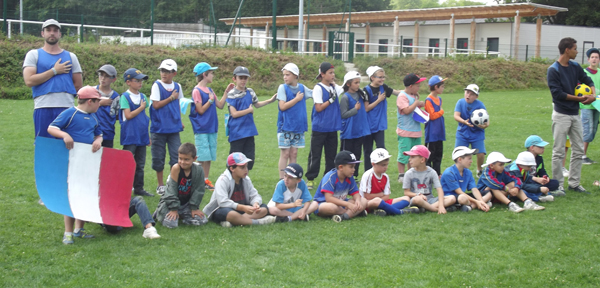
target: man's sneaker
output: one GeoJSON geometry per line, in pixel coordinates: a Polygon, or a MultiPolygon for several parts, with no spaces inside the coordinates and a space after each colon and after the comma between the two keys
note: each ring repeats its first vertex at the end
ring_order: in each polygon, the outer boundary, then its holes
{"type": "Polygon", "coordinates": [[[568,170],[564,167],[562,167],[563,178],[564,177],[569,177],[569,170],[568,170]]]}
{"type": "Polygon", "coordinates": [[[572,191],[582,193],[590,194],[587,190],[580,185],[574,187],[570,186],[568,187],[569,191],[572,191]]]}
{"type": "Polygon", "coordinates": [[[275,223],[276,222],[291,222],[292,220],[291,216],[278,216],[277,215],[275,223]]]}
{"type": "Polygon", "coordinates": [[[96,236],[89,234],[87,234],[83,228],[78,231],[80,232],[73,233],[73,237],[75,237],[87,239],[93,238],[96,236]]]}
{"type": "Polygon", "coordinates": [[[213,191],[215,188],[213,184],[209,179],[205,179],[205,189],[207,189],[213,191]]]}
{"type": "Polygon", "coordinates": [[[157,230],[153,226],[149,228],[144,229],[143,236],[144,238],[153,239],[157,239],[161,237],[157,232],[157,230]]]}
{"type": "Polygon", "coordinates": [[[463,212],[470,212],[472,209],[473,208],[469,205],[462,205],[460,210],[463,212]]]}
{"type": "Polygon", "coordinates": [[[135,195],[144,196],[154,197],[155,195],[148,192],[144,190],[136,192],[134,192],[135,195]]]}
{"type": "Polygon", "coordinates": [[[74,243],[73,239],[73,235],[64,235],[62,241],[63,244],[67,245],[72,244],[74,243]]]}
{"type": "Polygon", "coordinates": [[[342,222],[343,218],[342,219],[341,215],[334,215],[332,218],[333,221],[338,223],[342,222]]]}
{"type": "Polygon", "coordinates": [[[308,180],[306,184],[307,184],[307,189],[310,190],[314,189],[314,181],[312,180],[308,180]]]}
{"type": "Polygon", "coordinates": [[[266,216],[260,219],[257,219],[259,225],[270,224],[274,223],[276,221],[276,217],[274,216],[269,216],[271,215],[267,216],[266,216]]]}
{"type": "Polygon", "coordinates": [[[373,215],[380,216],[386,216],[387,214],[387,212],[381,209],[378,209],[374,211],[373,214],[373,215]]]}
{"type": "Polygon", "coordinates": [[[400,174],[399,173],[397,181],[400,183],[403,183],[404,177],[404,173],[400,174]]]}
{"type": "Polygon", "coordinates": [[[584,156],[582,160],[583,161],[582,164],[587,165],[589,165],[597,163],[586,156],[584,156]]]}
{"type": "Polygon", "coordinates": [[[524,206],[524,210],[544,210],[545,208],[544,206],[540,206],[530,199],[529,199],[525,201],[524,206]]]}
{"type": "Polygon", "coordinates": [[[524,209],[518,206],[516,203],[512,202],[508,205],[508,210],[512,212],[519,213],[523,211],[524,211],[524,209]]]}
{"type": "Polygon", "coordinates": [[[539,199],[540,202],[552,202],[554,201],[554,197],[551,195],[543,195],[545,196],[540,196],[539,199]]]}
{"type": "Polygon", "coordinates": [[[482,174],[483,171],[481,170],[477,170],[476,176],[478,177],[476,178],[480,178],[482,174]]]}
{"type": "Polygon", "coordinates": [[[156,190],[156,192],[157,194],[162,196],[163,195],[165,194],[166,190],[166,186],[162,185],[164,186],[158,186],[156,190]]]}
{"type": "Polygon", "coordinates": [[[492,201],[489,201],[486,203],[488,207],[489,208],[491,209],[492,205],[492,201]]]}
{"type": "Polygon", "coordinates": [[[407,207],[401,210],[404,214],[417,214],[422,213],[420,209],[420,207],[414,206],[410,206],[412,207],[407,207]]]}
{"type": "Polygon", "coordinates": [[[223,227],[228,228],[232,227],[232,224],[228,221],[224,221],[220,222],[220,225],[223,227]]]}

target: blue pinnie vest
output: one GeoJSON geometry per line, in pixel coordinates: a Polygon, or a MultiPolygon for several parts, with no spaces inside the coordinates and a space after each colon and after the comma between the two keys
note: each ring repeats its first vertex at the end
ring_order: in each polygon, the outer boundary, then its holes
{"type": "MultiPolygon", "coordinates": [[[[371,134],[369,128],[368,119],[363,99],[359,97],[358,103],[360,103],[361,107],[355,115],[348,118],[342,119],[342,130],[340,136],[341,139],[353,139],[362,137],[371,134]]],[[[354,107],[357,103],[348,92],[346,92],[349,102],[349,107],[354,107]]]]}
{"type": "MultiPolygon", "coordinates": [[[[103,135],[103,140],[113,140],[115,135],[115,125],[118,115],[111,115],[111,105],[107,106],[101,106],[97,109],[96,115],[99,120],[99,124],[103,135]]],[[[113,92],[109,99],[113,100],[119,96],[117,92],[113,90],[113,92]]],[[[100,88],[98,84],[96,87],[97,91],[100,88]]]]}
{"type": "MultiPolygon", "coordinates": [[[[253,116],[252,112],[243,116],[237,118],[233,118],[230,113],[230,115],[227,122],[227,126],[229,131],[229,136],[228,141],[231,142],[241,139],[250,137],[258,135],[258,132],[254,122],[253,116]]],[[[247,90],[246,95],[240,98],[232,99],[227,99],[228,104],[234,107],[238,111],[246,109],[252,104],[252,96],[249,90],[247,90]]]]}
{"type": "MultiPolygon", "coordinates": [[[[150,144],[149,137],[148,128],[150,120],[146,114],[145,110],[138,114],[137,116],[125,121],[125,118],[123,110],[120,110],[119,120],[121,127],[120,144],[124,146],[128,145],[145,146],[150,144]]],[[[128,102],[131,111],[137,110],[140,106],[133,103],[128,92],[122,93],[122,97],[125,97],[128,102]]],[[[140,93],[142,98],[142,102],[144,99],[144,95],[140,93]]]]}
{"type": "MultiPolygon", "coordinates": [[[[304,96],[301,101],[300,101],[290,108],[284,111],[279,110],[278,121],[278,133],[287,132],[302,133],[308,130],[307,118],[306,103],[304,96]]],[[[286,92],[286,102],[291,100],[296,97],[291,90],[288,85],[284,84],[284,88],[286,92]]],[[[298,84],[299,89],[299,93],[305,93],[304,84],[298,84]]]]}
{"type": "MultiPolygon", "coordinates": [[[[443,116],[433,120],[431,120],[425,124],[425,143],[428,143],[440,141],[446,141],[445,132],[445,121],[443,116]]],[[[425,100],[432,104],[435,112],[440,112],[442,103],[442,98],[438,96],[440,101],[440,105],[436,105],[432,99],[429,97],[425,100]]]]}
{"type": "MultiPolygon", "coordinates": [[[[47,81],[39,85],[32,87],[33,98],[51,93],[55,93],[64,92],[75,95],[77,92],[75,89],[72,77],[73,75],[72,68],[68,73],[56,75],[52,77],[47,81]]],[[[36,74],[42,73],[53,68],[55,63],[60,59],[62,64],[66,61],[72,61],[70,54],[67,50],[64,50],[60,53],[55,55],[47,53],[41,48],[36,51],[38,51],[37,69],[36,74]]]]}
{"type": "MultiPolygon", "coordinates": [[[[387,99],[385,99],[367,113],[369,123],[370,131],[371,133],[375,133],[379,131],[383,131],[387,130],[387,99]]],[[[369,98],[369,102],[372,103],[376,101],[378,97],[374,95],[373,91],[368,84],[365,89],[369,98]]],[[[379,93],[386,93],[382,84],[379,88],[379,93]]]]}
{"type": "MultiPolygon", "coordinates": [[[[161,133],[165,134],[172,133],[177,133],[183,130],[180,111],[179,98],[158,109],[154,109],[154,107],[150,106],[150,114],[151,122],[150,133],[161,133]]],[[[166,99],[175,91],[181,92],[179,89],[179,83],[173,82],[174,86],[174,90],[169,93],[162,85],[159,81],[155,81],[160,91],[160,101],[166,99]]]]}
{"type": "MultiPolygon", "coordinates": [[[[397,128],[405,131],[414,132],[419,132],[421,131],[421,127],[419,122],[415,121],[413,118],[414,111],[409,114],[401,114],[398,108],[397,111],[397,128]]],[[[409,103],[409,106],[413,104],[415,100],[414,98],[403,91],[401,91],[401,94],[402,94],[408,99],[409,103]]],[[[397,97],[401,97],[402,96],[400,95],[397,97]]]]}
{"type": "MultiPolygon", "coordinates": [[[[196,103],[192,102],[189,116],[192,126],[193,130],[195,134],[201,134],[218,133],[218,120],[216,106],[217,105],[211,104],[205,112],[201,116],[196,110],[196,103]]],[[[197,87],[193,88],[200,92],[202,102],[198,105],[203,105],[210,100],[210,95],[206,93],[197,87]]],[[[212,93],[214,93],[212,89],[208,88],[212,93]]]]}
{"type": "MultiPolygon", "coordinates": [[[[336,132],[341,130],[341,113],[340,111],[338,97],[335,97],[334,102],[329,104],[329,106],[320,112],[317,112],[315,106],[313,106],[311,117],[312,131],[323,132],[336,132]]],[[[323,103],[328,102],[331,97],[330,92],[321,85],[317,85],[322,89],[322,96],[323,103]]],[[[335,94],[335,88],[336,87],[332,86],[334,92],[335,94]]]]}

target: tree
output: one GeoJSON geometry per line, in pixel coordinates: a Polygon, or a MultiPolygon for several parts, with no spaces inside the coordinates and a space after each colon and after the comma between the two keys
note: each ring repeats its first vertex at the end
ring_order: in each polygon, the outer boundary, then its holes
{"type": "MultiPolygon", "coordinates": [[[[543,16],[544,22],[550,24],[584,26],[600,26],[600,11],[598,11],[598,2],[590,0],[570,0],[568,1],[558,0],[497,0],[498,4],[521,3],[533,3],[559,7],[568,8],[569,12],[560,12],[554,16],[543,16]]],[[[522,22],[535,22],[535,17],[523,17],[522,22]]]]}

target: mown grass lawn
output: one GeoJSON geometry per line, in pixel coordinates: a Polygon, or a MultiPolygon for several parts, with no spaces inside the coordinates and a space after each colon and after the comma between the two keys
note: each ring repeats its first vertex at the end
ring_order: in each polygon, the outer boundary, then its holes
{"type": "MultiPolygon", "coordinates": [[[[546,211],[511,214],[499,203],[489,212],[410,215],[383,218],[370,216],[340,223],[314,217],[310,221],[266,226],[226,228],[210,223],[203,227],[182,227],[172,230],[156,225],[162,239],[148,240],[141,237],[143,230],[137,216],[132,217],[134,227],[111,236],[95,224],[87,224],[86,229],[97,237],[91,240],[77,240],[73,246],[62,245],[63,217],[38,205],[33,172],[33,144],[32,101],[0,100],[0,252],[0,286],[9,287],[44,286],[86,286],[177,287],[187,285],[201,286],[324,287],[460,287],[464,286],[483,287],[597,287],[600,282],[599,219],[600,192],[591,184],[598,176],[600,164],[583,166],[582,185],[592,191],[592,195],[570,194],[552,203],[545,203],[546,211]]],[[[500,151],[513,160],[522,149],[525,138],[534,133],[551,142],[551,103],[549,91],[533,91],[482,92],[480,98],[486,105],[491,116],[491,126],[487,131],[486,147],[488,151],[500,151]]],[[[257,158],[250,176],[266,203],[270,199],[277,179],[277,159],[276,124],[277,106],[273,104],[254,111],[260,136],[256,136],[257,158]]],[[[442,169],[452,164],[450,155],[453,148],[456,123],[451,116],[456,102],[463,94],[443,95],[447,134],[442,169]]],[[[389,104],[389,128],[386,134],[386,144],[394,158],[397,154],[395,97],[389,104]]],[[[214,182],[223,169],[229,147],[222,128],[219,133],[218,161],[212,165],[211,178],[214,182]]],[[[149,149],[146,170],[146,190],[155,192],[156,176],[152,169],[149,149]]],[[[185,117],[186,130],[181,134],[182,141],[194,142],[189,120],[185,117]]],[[[591,143],[588,155],[591,159],[600,160],[599,143],[591,143]]],[[[305,168],[309,148],[299,150],[298,162],[305,168]]],[[[401,184],[392,181],[392,197],[402,196],[401,184]]],[[[146,197],[151,213],[156,208],[158,197],[146,197]]],[[[393,180],[397,177],[397,166],[392,161],[388,172],[393,180]]],[[[551,144],[544,155],[550,172],[551,144]]],[[[202,202],[204,206],[211,196],[209,191],[202,202]]],[[[311,136],[307,133],[307,148],[311,136]]],[[[313,104],[309,99],[309,112],[313,104]]]]}

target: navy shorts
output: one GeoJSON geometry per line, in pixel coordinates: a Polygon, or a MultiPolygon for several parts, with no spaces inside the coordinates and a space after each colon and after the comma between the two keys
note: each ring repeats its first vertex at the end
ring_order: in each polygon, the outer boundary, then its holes
{"type": "MultiPolygon", "coordinates": [[[[219,208],[212,214],[211,219],[213,221],[218,224],[223,221],[227,221],[226,218],[228,214],[232,211],[234,211],[240,214],[245,214],[244,212],[236,210],[232,208],[226,207],[228,208],[223,207],[225,208],[219,208]]],[[[267,208],[268,210],[268,206],[265,204],[261,204],[260,207],[263,208],[267,208]]]]}

